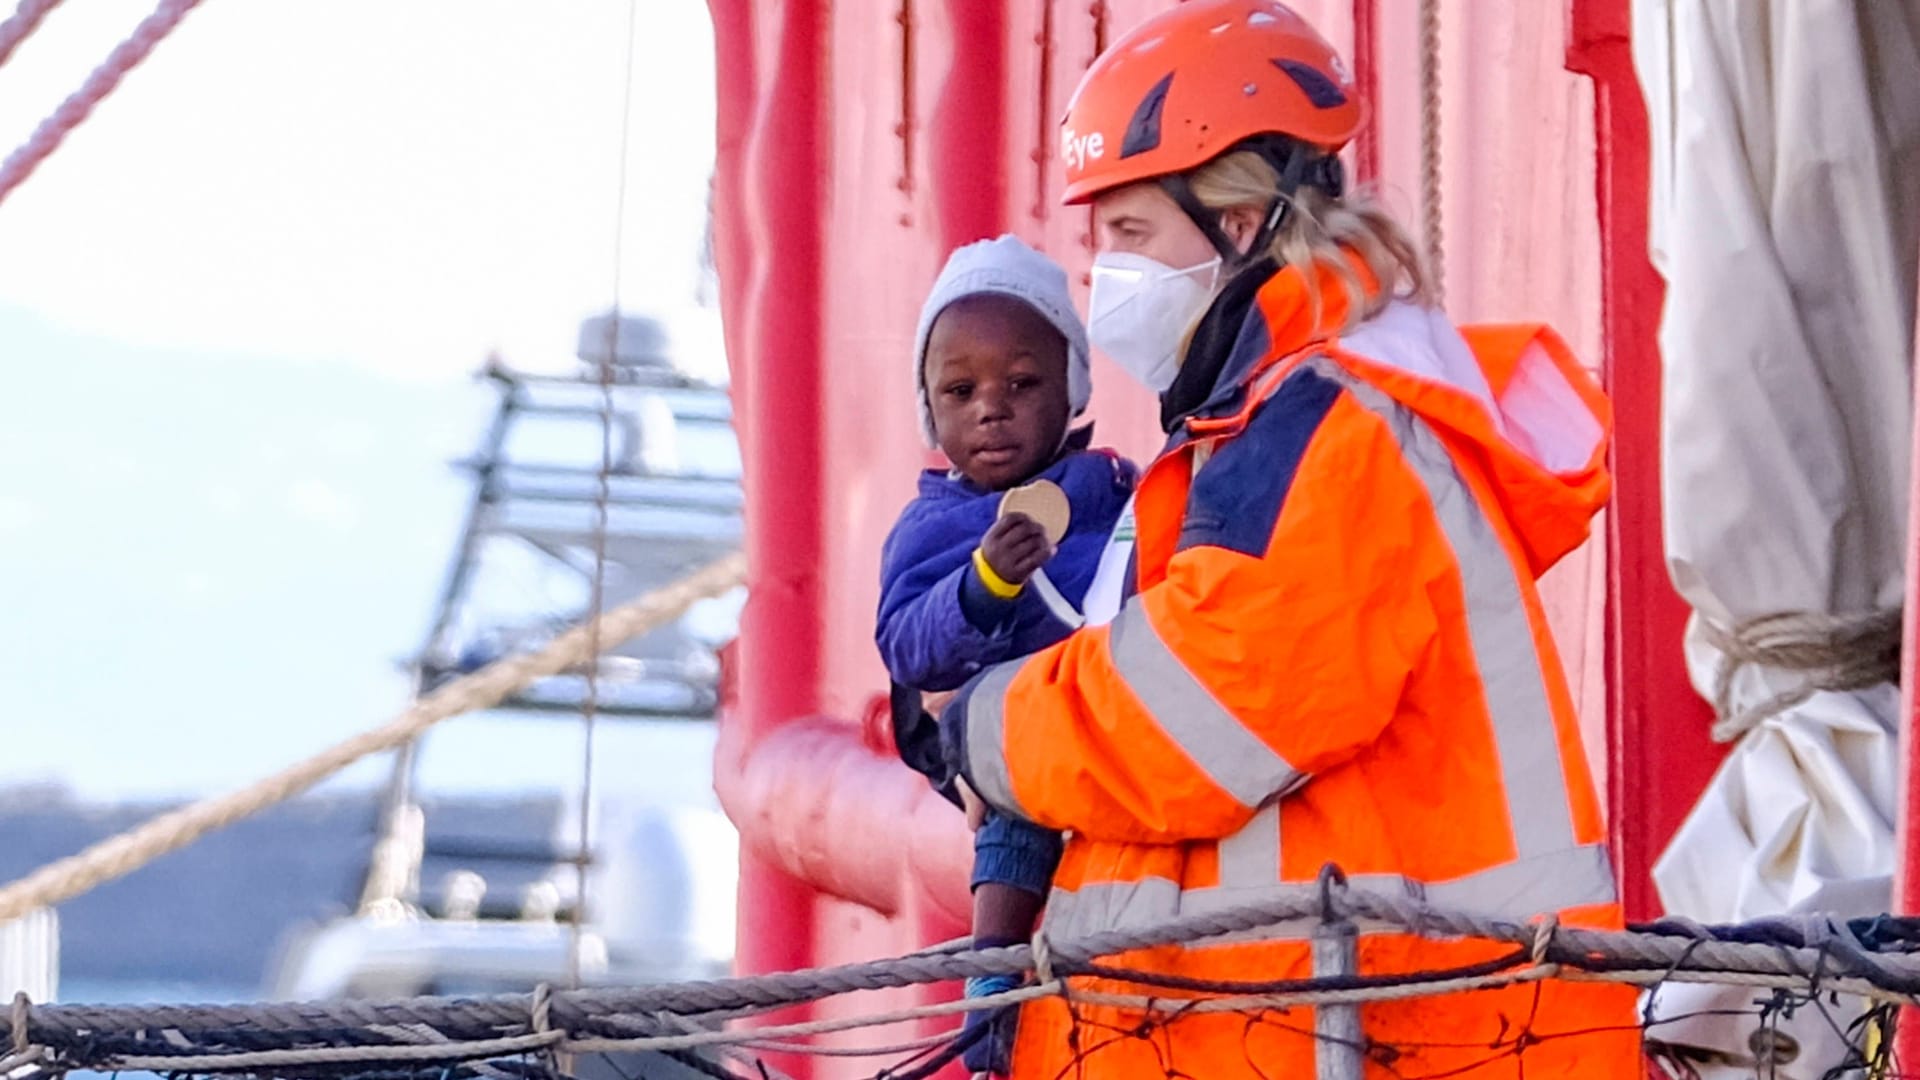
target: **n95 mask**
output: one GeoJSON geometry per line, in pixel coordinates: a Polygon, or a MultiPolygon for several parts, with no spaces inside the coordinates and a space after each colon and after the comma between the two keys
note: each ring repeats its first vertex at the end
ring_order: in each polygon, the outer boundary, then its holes
{"type": "Polygon", "coordinates": [[[1097,256],[1093,264],[1088,326],[1091,343],[1149,389],[1159,394],[1171,386],[1180,365],[1179,349],[1182,338],[1210,303],[1223,261],[1219,257],[1185,268],[1173,268],[1140,254],[1108,253],[1097,256]]]}

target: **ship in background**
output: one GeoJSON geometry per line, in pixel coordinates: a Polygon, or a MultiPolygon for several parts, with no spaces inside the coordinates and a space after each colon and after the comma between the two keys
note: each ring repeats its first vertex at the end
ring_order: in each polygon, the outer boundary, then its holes
{"type": "MultiPolygon", "coordinates": [[[[577,788],[542,835],[521,828],[453,831],[435,826],[424,809],[438,793],[420,790],[419,773],[442,730],[397,753],[383,801],[379,829],[352,914],[295,933],[272,965],[266,991],[282,1000],[501,992],[573,982],[627,985],[724,975],[732,965],[737,844],[732,827],[713,805],[688,805],[604,776],[577,788]],[[580,826],[582,813],[591,815],[584,848],[580,826]]],[[[664,325],[643,315],[602,315],[582,324],[576,372],[560,375],[521,373],[492,357],[480,374],[499,394],[477,452],[459,465],[473,477],[473,494],[424,643],[412,663],[422,693],[500,657],[534,649],[590,613],[596,572],[602,576],[604,609],[625,603],[741,546],[740,462],[727,389],[675,367],[664,325]]],[[[699,605],[681,620],[607,650],[591,673],[581,667],[535,684],[492,712],[513,724],[555,726],[552,753],[578,757],[587,706],[600,727],[711,725],[718,702],[718,646],[733,636],[741,595],[699,605]]],[[[517,759],[505,754],[497,767],[511,775],[517,759]]]]}

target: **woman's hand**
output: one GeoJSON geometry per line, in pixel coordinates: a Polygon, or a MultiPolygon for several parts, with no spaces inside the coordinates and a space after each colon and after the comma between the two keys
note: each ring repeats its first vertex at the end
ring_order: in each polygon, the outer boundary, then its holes
{"type": "Polygon", "coordinates": [[[955,697],[956,691],[949,690],[938,692],[922,692],[921,699],[922,710],[937,720],[947,705],[955,697]]]}
{"type": "Polygon", "coordinates": [[[1010,584],[1022,584],[1054,555],[1054,547],[1048,540],[1044,527],[1027,514],[1011,513],[998,519],[985,535],[980,544],[981,553],[996,575],[1010,584]]]}

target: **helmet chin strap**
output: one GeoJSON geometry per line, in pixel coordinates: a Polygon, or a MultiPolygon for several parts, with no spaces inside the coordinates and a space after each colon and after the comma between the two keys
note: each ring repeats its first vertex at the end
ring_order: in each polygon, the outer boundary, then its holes
{"type": "Polygon", "coordinates": [[[1243,150],[1255,152],[1278,172],[1278,194],[1271,200],[1262,223],[1244,253],[1220,225],[1218,212],[1206,207],[1193,192],[1185,173],[1158,177],[1159,184],[1217,250],[1229,275],[1263,256],[1286,218],[1293,194],[1303,186],[1313,186],[1336,198],[1344,191],[1344,170],[1337,155],[1322,153],[1298,141],[1281,136],[1256,136],[1233,146],[1227,153],[1243,150]]]}

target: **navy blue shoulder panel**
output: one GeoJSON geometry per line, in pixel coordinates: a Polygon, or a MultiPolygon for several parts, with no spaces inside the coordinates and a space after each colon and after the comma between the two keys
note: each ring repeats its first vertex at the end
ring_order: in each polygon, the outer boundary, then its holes
{"type": "Polygon", "coordinates": [[[1190,485],[1187,512],[1176,550],[1211,545],[1259,558],[1264,556],[1298,468],[1316,432],[1342,392],[1341,385],[1311,369],[1303,369],[1289,376],[1278,390],[1256,409],[1243,432],[1220,446],[1202,466],[1190,485]]]}

